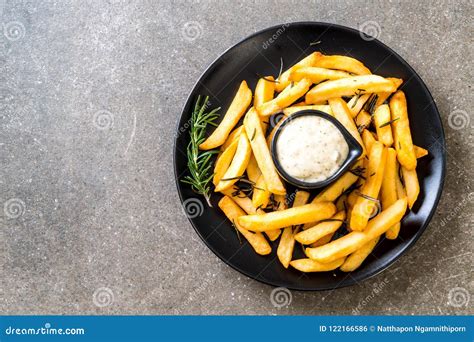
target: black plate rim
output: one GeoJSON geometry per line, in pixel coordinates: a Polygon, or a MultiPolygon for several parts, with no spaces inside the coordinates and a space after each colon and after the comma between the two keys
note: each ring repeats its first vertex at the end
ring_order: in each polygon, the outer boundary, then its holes
{"type": "MultiPolygon", "coordinates": [[[[440,142],[442,146],[441,161],[442,165],[441,174],[441,183],[435,198],[433,206],[425,222],[413,237],[410,243],[406,245],[389,261],[381,267],[370,272],[364,278],[357,281],[350,276],[349,280],[346,276],[340,283],[335,286],[325,286],[314,288],[299,287],[294,285],[284,286],[287,289],[299,291],[323,291],[339,289],[369,280],[379,274],[386,270],[393,265],[406,253],[412,248],[423,234],[435,213],[441,197],[444,187],[446,172],[446,145],[445,134],[442,120],[438,109],[431,93],[429,89],[414,68],[410,65],[397,53],[388,46],[376,38],[371,40],[380,45],[388,51],[410,70],[419,79],[430,99],[439,120],[441,137],[440,142]]],[[[209,73],[211,69],[226,53],[265,31],[274,30],[284,25],[298,26],[301,25],[316,25],[328,27],[333,27],[362,35],[362,32],[353,28],[343,25],[314,21],[299,21],[297,22],[290,22],[276,25],[262,29],[244,38],[228,48],[212,61],[202,73],[194,84],[181,110],[181,114],[176,124],[175,132],[179,132],[185,109],[199,84],[201,79],[209,73]]],[[[188,217],[186,217],[197,234],[207,247],[222,261],[233,269],[246,276],[261,283],[274,287],[282,286],[265,279],[261,279],[254,276],[242,269],[221,258],[215,248],[206,241],[192,220],[188,217]]],[[[184,200],[181,191],[176,159],[178,154],[177,145],[178,135],[176,134],[174,139],[173,148],[173,168],[178,194],[182,205],[184,200]]]]}

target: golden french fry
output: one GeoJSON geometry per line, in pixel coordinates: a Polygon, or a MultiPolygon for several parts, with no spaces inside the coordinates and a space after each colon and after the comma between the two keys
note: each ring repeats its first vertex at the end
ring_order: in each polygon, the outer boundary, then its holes
{"type": "Polygon", "coordinates": [[[220,150],[220,152],[222,152],[230,146],[234,141],[238,140],[238,139],[240,135],[244,130],[244,129],[243,125],[241,125],[235,129],[231,132],[223,145],[221,145],[220,150]]]}
{"type": "Polygon", "coordinates": [[[245,212],[245,213],[249,215],[254,214],[261,214],[265,213],[262,209],[258,208],[257,208],[253,205],[252,201],[249,197],[236,194],[234,194],[234,190],[232,189],[227,189],[220,192],[223,194],[229,197],[241,207],[245,212]]]}
{"type": "Polygon", "coordinates": [[[323,263],[307,258],[305,259],[299,259],[291,261],[290,265],[296,269],[303,272],[324,272],[333,270],[341,266],[344,262],[344,258],[341,258],[328,263],[323,263]]]}
{"type": "MultiPolygon", "coordinates": [[[[369,113],[364,110],[361,110],[357,116],[355,116],[355,120],[359,133],[363,128],[365,131],[365,128],[369,127],[371,123],[372,117],[369,113]]],[[[363,141],[363,136],[362,139],[363,141]]]]}
{"type": "MultiPolygon", "coordinates": [[[[336,200],[339,196],[353,184],[358,180],[358,176],[351,172],[347,171],[338,179],[333,183],[327,187],[322,191],[313,199],[312,203],[324,202],[329,201],[327,202],[332,202],[336,200]]],[[[363,164],[359,161],[351,168],[357,168],[363,164]]]]}
{"type": "Polygon", "coordinates": [[[260,79],[257,83],[255,90],[253,106],[256,108],[264,103],[272,100],[274,95],[275,88],[275,84],[273,76],[268,76],[260,79]]]}
{"type": "Polygon", "coordinates": [[[366,154],[365,148],[363,142],[350,112],[345,101],[340,98],[332,98],[328,101],[334,116],[349,132],[358,142],[363,148],[363,153],[361,157],[366,154]]]}
{"type": "Polygon", "coordinates": [[[244,237],[258,254],[262,255],[266,255],[271,253],[271,247],[264,237],[261,233],[253,233],[243,228],[236,222],[238,217],[246,214],[242,210],[232,199],[225,195],[218,203],[219,207],[224,213],[230,221],[234,224],[236,228],[244,237]]]}
{"type": "Polygon", "coordinates": [[[391,126],[391,118],[390,109],[388,105],[384,104],[376,108],[374,115],[374,122],[376,129],[378,140],[388,147],[392,146],[393,142],[393,138],[391,126]]]}
{"type": "Polygon", "coordinates": [[[407,198],[403,198],[398,200],[388,208],[384,210],[369,222],[364,232],[367,236],[367,241],[369,241],[384,234],[387,230],[398,222],[400,222],[404,215],[406,211],[407,205],[407,198]]]}
{"type": "Polygon", "coordinates": [[[313,243],[317,241],[325,236],[335,232],[339,229],[343,222],[345,218],[345,211],[340,211],[332,217],[327,221],[321,222],[312,227],[302,231],[295,235],[295,240],[303,244],[307,245],[313,243]]]}
{"type": "MultiPolygon", "coordinates": [[[[375,105],[375,109],[376,108],[384,103],[393,92],[381,92],[377,93],[377,100],[375,105]]],[[[391,81],[395,84],[396,89],[398,89],[403,82],[403,80],[398,78],[386,78],[391,81]]]]}
{"type": "Polygon", "coordinates": [[[344,272],[351,272],[357,269],[370,254],[373,250],[377,244],[380,238],[378,237],[371,240],[365,244],[360,248],[348,256],[340,267],[340,270],[344,272]]]}
{"type": "Polygon", "coordinates": [[[382,212],[369,222],[364,232],[353,231],[350,233],[338,239],[332,241],[322,246],[314,248],[308,248],[304,251],[308,257],[317,261],[327,263],[346,256],[353,253],[369,242],[371,240],[375,239],[385,233],[391,226],[400,221],[405,213],[407,205],[407,199],[403,198],[394,203],[394,204],[382,212]]]}
{"type": "Polygon", "coordinates": [[[283,91],[291,82],[290,77],[292,71],[299,67],[303,67],[312,66],[315,62],[322,54],[319,52],[314,52],[300,61],[284,72],[279,77],[275,86],[276,90],[279,92],[283,91]]]}
{"type": "Polygon", "coordinates": [[[409,121],[408,119],[407,106],[405,95],[402,91],[398,91],[390,98],[390,105],[394,143],[397,153],[398,162],[408,170],[413,170],[416,168],[417,162],[411,135],[409,121]]]}
{"type": "Polygon", "coordinates": [[[376,203],[382,183],[387,156],[387,152],[382,143],[375,141],[370,151],[368,167],[364,184],[361,189],[361,195],[357,200],[352,211],[350,222],[350,229],[357,231],[362,231],[367,225],[369,218],[376,209],[376,203]]]}
{"type": "Polygon", "coordinates": [[[238,145],[231,163],[224,175],[216,186],[214,191],[218,192],[229,188],[238,181],[238,177],[242,176],[246,169],[251,155],[251,149],[250,144],[245,133],[242,133],[239,138],[238,145]]]}
{"type": "Polygon", "coordinates": [[[261,174],[261,173],[255,158],[253,154],[252,154],[248,163],[246,171],[249,181],[253,182],[255,185],[257,181],[261,174]]]}
{"type": "Polygon", "coordinates": [[[295,81],[299,81],[306,78],[310,80],[313,83],[317,84],[323,81],[340,79],[342,78],[351,77],[351,74],[346,72],[317,67],[298,67],[291,71],[290,76],[290,80],[295,81]]]}
{"type": "Polygon", "coordinates": [[[429,154],[428,150],[425,149],[421,147],[414,145],[415,154],[417,159],[421,158],[429,154]]]}
{"type": "Polygon", "coordinates": [[[232,130],[244,114],[251,102],[252,98],[252,93],[245,81],[242,81],[236,95],[219,125],[205,141],[198,147],[203,150],[209,150],[222,145],[226,140],[232,130]]]}
{"type": "Polygon", "coordinates": [[[372,94],[368,93],[366,94],[353,96],[349,102],[347,104],[352,116],[352,117],[356,117],[360,112],[365,104],[372,94]]]}
{"type": "MultiPolygon", "coordinates": [[[[387,148],[387,157],[382,184],[381,191],[381,206],[383,210],[387,209],[390,206],[397,201],[396,178],[398,177],[397,170],[397,166],[396,151],[392,148],[387,148]]],[[[400,223],[398,222],[387,231],[386,234],[387,239],[396,239],[398,235],[400,228],[400,223]]]]}
{"type": "MultiPolygon", "coordinates": [[[[280,240],[277,250],[277,255],[280,261],[285,268],[288,268],[293,255],[293,253],[295,242],[294,233],[293,227],[285,227],[282,234],[280,240]]],[[[309,193],[305,191],[298,191],[295,196],[293,207],[298,207],[306,204],[309,198],[309,193]]]]}
{"type": "Polygon", "coordinates": [[[324,82],[317,85],[306,94],[305,101],[309,104],[314,104],[332,98],[347,96],[361,95],[366,93],[387,92],[392,92],[396,90],[396,87],[394,83],[380,76],[374,75],[366,75],[362,76],[354,76],[346,78],[324,82]]]}
{"type": "Polygon", "coordinates": [[[315,242],[310,245],[312,247],[316,247],[324,245],[330,242],[335,233],[336,232],[333,232],[321,238],[315,242]]]}
{"type": "Polygon", "coordinates": [[[271,193],[284,195],[286,194],[286,190],[279,176],[273,163],[273,161],[263,133],[258,114],[252,107],[245,117],[244,122],[245,129],[250,139],[250,144],[260,170],[264,177],[267,188],[271,193]]]}
{"type": "Polygon", "coordinates": [[[409,208],[411,209],[416,201],[418,197],[420,190],[420,188],[416,170],[409,170],[402,166],[402,171],[403,179],[407,195],[408,203],[409,208]]]}
{"type": "Polygon", "coordinates": [[[373,144],[376,140],[371,132],[365,129],[364,129],[362,133],[362,137],[363,143],[365,147],[368,154],[370,154],[371,149],[373,145],[373,144]]]}
{"type": "Polygon", "coordinates": [[[293,106],[283,109],[283,112],[285,116],[289,116],[299,111],[306,110],[318,110],[326,113],[332,116],[333,114],[330,106],[328,105],[301,105],[297,106],[293,105],[293,106]]]}
{"type": "Polygon", "coordinates": [[[403,184],[402,183],[400,178],[399,175],[401,171],[399,164],[397,160],[397,171],[396,184],[397,198],[400,199],[408,196],[407,195],[407,194],[403,184]]]}
{"type": "Polygon", "coordinates": [[[369,69],[365,67],[363,63],[354,58],[346,56],[334,55],[329,55],[327,56],[323,55],[316,59],[315,63],[313,63],[313,67],[318,67],[332,69],[341,70],[349,72],[358,75],[370,75],[371,73],[369,69]]]}
{"type": "Polygon", "coordinates": [[[279,112],[283,109],[289,106],[294,102],[307,93],[311,85],[311,81],[307,79],[303,79],[289,88],[288,92],[286,89],[277,96],[277,97],[270,101],[262,104],[256,107],[259,115],[264,117],[273,115],[279,112]]]}
{"type": "Polygon", "coordinates": [[[263,208],[267,207],[268,204],[270,199],[271,194],[267,189],[265,181],[263,175],[260,175],[254,187],[252,201],[253,205],[258,208],[263,208]]]}
{"type": "Polygon", "coordinates": [[[367,241],[367,237],[365,233],[361,232],[352,232],[338,239],[332,241],[322,246],[317,247],[313,248],[307,248],[305,251],[307,256],[314,260],[324,263],[328,263],[344,257],[354,252],[358,249],[362,247],[367,241]]]}
{"type": "Polygon", "coordinates": [[[253,231],[266,231],[285,227],[294,225],[298,225],[310,222],[323,220],[331,217],[335,212],[335,204],[328,202],[323,202],[319,203],[312,203],[302,206],[279,211],[272,212],[261,215],[253,215],[243,216],[238,219],[240,225],[246,229],[253,231]]]}
{"type": "Polygon", "coordinates": [[[239,141],[239,139],[237,139],[225,149],[222,153],[218,158],[215,164],[213,182],[214,185],[217,185],[224,176],[230,166],[235,154],[239,141]]]}

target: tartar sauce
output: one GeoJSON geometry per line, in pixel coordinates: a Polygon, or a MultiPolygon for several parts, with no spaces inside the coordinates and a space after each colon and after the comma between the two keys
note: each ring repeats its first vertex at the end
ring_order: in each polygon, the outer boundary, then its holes
{"type": "Polygon", "coordinates": [[[299,180],[307,182],[316,182],[326,180],[337,171],[347,158],[349,150],[349,147],[343,135],[333,123],[326,119],[318,116],[307,115],[298,117],[282,127],[281,131],[276,142],[277,155],[281,166],[287,174],[299,180]]]}

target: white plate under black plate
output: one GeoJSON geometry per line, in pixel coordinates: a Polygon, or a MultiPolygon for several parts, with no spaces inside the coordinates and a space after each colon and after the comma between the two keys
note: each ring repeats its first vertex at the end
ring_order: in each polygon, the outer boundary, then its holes
{"type": "MultiPolygon", "coordinates": [[[[300,22],[269,28],[252,35],[223,53],[203,74],[197,82],[187,100],[180,118],[174,152],[174,163],[177,186],[181,201],[189,206],[195,205],[196,212],[191,208],[189,216],[191,224],[207,246],[227,264],[249,277],[268,284],[299,290],[324,290],[347,286],[364,280],[384,270],[416,242],[426,228],[437,206],[444,182],[445,166],[445,139],[439,114],[430,92],[419,76],[399,55],[376,39],[366,37],[356,30],[332,24],[311,22],[300,22]],[[273,243],[273,252],[266,256],[258,256],[245,241],[240,242],[235,230],[216,205],[221,195],[213,195],[213,207],[209,209],[202,197],[192,192],[189,186],[179,181],[187,172],[185,151],[189,141],[188,131],[183,132],[187,127],[193,106],[199,94],[210,96],[211,108],[220,106],[222,115],[228,107],[241,81],[245,79],[253,90],[260,75],[278,75],[281,57],[286,68],[314,51],[318,51],[330,55],[334,54],[351,56],[360,60],[375,74],[404,79],[401,89],[406,93],[411,127],[414,143],[429,150],[429,156],[419,159],[417,168],[421,190],[417,203],[403,220],[399,238],[392,241],[384,239],[376,248],[359,269],[349,274],[338,271],[321,273],[304,274],[292,268],[286,269],[280,264],[276,256],[277,241],[273,243]],[[320,41],[315,45],[309,44],[320,41]]],[[[304,257],[298,243],[295,247],[295,257],[304,257]]]]}

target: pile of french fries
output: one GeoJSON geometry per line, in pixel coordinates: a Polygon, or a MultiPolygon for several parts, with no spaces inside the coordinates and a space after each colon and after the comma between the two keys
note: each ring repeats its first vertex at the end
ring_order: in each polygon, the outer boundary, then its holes
{"type": "Polygon", "coordinates": [[[347,272],[356,270],[373,250],[383,235],[388,239],[396,239],[400,230],[400,222],[408,208],[412,208],[420,191],[416,170],[417,158],[427,155],[428,151],[413,144],[410,129],[405,94],[399,88],[403,80],[375,75],[361,62],[351,57],[324,55],[316,51],[283,72],[276,80],[270,75],[259,79],[253,95],[246,82],[242,82],[231,104],[219,125],[199,147],[203,150],[220,148],[214,171],[213,183],[216,191],[224,195],[218,206],[258,254],[267,255],[273,250],[268,240],[275,241],[279,238],[277,255],[284,268],[291,266],[303,272],[318,272],[338,269],[347,272]],[[311,199],[310,192],[299,190],[290,195],[275,168],[269,146],[272,138],[279,124],[269,128],[269,116],[281,113],[284,118],[304,109],[315,109],[328,113],[337,119],[363,147],[363,154],[351,169],[311,199]],[[302,245],[306,258],[293,261],[293,253],[296,241],[302,245]],[[246,192],[240,191],[239,182],[250,184],[253,191],[246,192]],[[336,233],[344,225],[347,231],[345,235],[336,233]]]}

